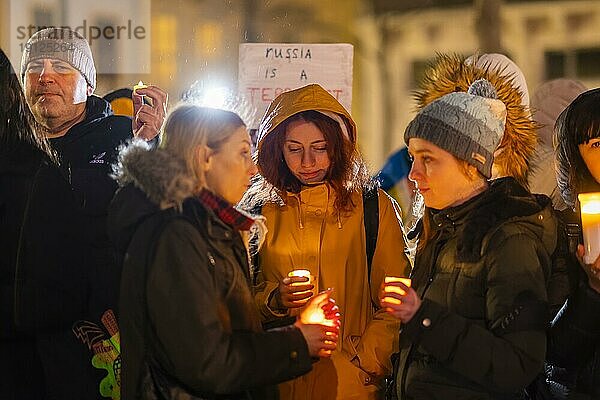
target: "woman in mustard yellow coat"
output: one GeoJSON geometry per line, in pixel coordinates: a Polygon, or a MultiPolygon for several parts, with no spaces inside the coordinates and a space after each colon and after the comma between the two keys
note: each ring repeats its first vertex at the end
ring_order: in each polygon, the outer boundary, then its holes
{"type": "MultiPolygon", "coordinates": [[[[377,292],[385,276],[409,276],[410,265],[404,253],[405,245],[401,220],[401,212],[396,202],[375,186],[370,178],[356,145],[356,126],[350,115],[336,99],[317,84],[280,94],[271,104],[261,122],[258,134],[257,158],[261,179],[250,188],[243,203],[245,207],[261,211],[266,218],[268,233],[258,254],[256,299],[265,321],[297,315],[312,295],[327,288],[333,288],[333,295],[343,316],[338,347],[330,359],[318,361],[310,373],[280,386],[281,399],[377,399],[383,376],[390,374],[390,355],[396,350],[399,325],[378,306],[377,292]],[[366,191],[377,195],[378,221],[377,240],[370,269],[367,260],[367,241],[364,223],[363,195],[366,191]],[[289,278],[288,273],[296,268],[310,270],[311,278],[289,278]]],[[[377,218],[375,213],[367,218],[377,218]]]]}

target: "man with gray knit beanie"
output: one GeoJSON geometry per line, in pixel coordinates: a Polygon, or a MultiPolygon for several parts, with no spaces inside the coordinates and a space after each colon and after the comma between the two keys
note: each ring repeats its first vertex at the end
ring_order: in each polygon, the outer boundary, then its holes
{"type": "MultiPolygon", "coordinates": [[[[68,28],[47,28],[35,33],[25,45],[20,71],[27,101],[36,119],[55,150],[79,200],[82,223],[85,227],[88,259],[81,267],[86,273],[88,295],[86,304],[80,305],[84,313],[80,321],[73,321],[63,328],[73,343],[48,343],[56,355],[53,361],[42,358],[46,375],[46,385],[52,385],[52,391],[62,393],[62,398],[101,399],[100,386],[117,388],[119,359],[107,364],[116,382],[106,382],[107,370],[92,367],[93,350],[115,333],[102,328],[103,324],[117,308],[120,283],[120,263],[106,233],[106,218],[109,204],[117,188],[116,182],[110,177],[112,164],[116,161],[119,147],[135,136],[152,141],[158,134],[166,114],[167,93],[154,86],[138,90],[134,97],[134,118],[114,115],[108,102],[93,94],[96,84],[96,70],[91,49],[85,38],[68,28]],[[52,374],[55,369],[66,375],[56,380],[52,374]],[[151,104],[144,103],[143,96],[147,96],[153,100],[151,104]],[[53,364],[63,364],[77,367],[61,369],[61,365],[53,364]],[[104,338],[97,334],[104,330],[106,334],[104,338]]],[[[63,296],[59,287],[54,293],[58,297],[63,296]]]]}

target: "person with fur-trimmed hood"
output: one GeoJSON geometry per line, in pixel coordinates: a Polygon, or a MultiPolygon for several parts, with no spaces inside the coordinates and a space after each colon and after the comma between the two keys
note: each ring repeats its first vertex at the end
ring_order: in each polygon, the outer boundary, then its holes
{"type": "Polygon", "coordinates": [[[546,279],[550,272],[552,254],[556,246],[556,224],[549,197],[531,195],[512,176],[490,180],[495,150],[505,134],[506,108],[489,81],[482,79],[474,81],[467,92],[453,92],[432,101],[420,111],[407,127],[404,137],[414,161],[408,178],[415,182],[425,204],[410,288],[400,282],[386,284],[380,293],[381,306],[402,322],[399,357],[396,361],[394,395],[403,400],[522,399],[525,387],[542,371],[546,348],[547,302],[546,279]]]}
{"type": "Polygon", "coordinates": [[[258,255],[257,293],[255,298],[266,320],[275,320],[299,313],[313,293],[333,287],[334,296],[342,314],[342,323],[338,348],[330,358],[317,362],[310,373],[280,386],[281,399],[292,400],[376,399],[384,376],[390,372],[390,356],[397,347],[398,322],[386,314],[377,304],[377,293],[385,276],[409,276],[410,264],[403,252],[404,246],[401,213],[397,203],[371,181],[357,147],[357,128],[348,111],[329,93],[319,85],[314,84],[280,94],[270,105],[259,126],[257,158],[261,178],[247,193],[243,206],[263,212],[269,233],[258,255]],[[368,221],[375,222],[376,245],[369,256],[366,228],[368,221]],[[301,277],[289,278],[288,273],[295,269],[307,269],[313,277],[312,283],[301,277]],[[378,213],[366,210],[374,198],[378,213]]]}
{"type": "Polygon", "coordinates": [[[498,147],[494,153],[494,163],[492,169],[492,178],[511,176],[515,178],[523,187],[528,188],[527,179],[531,160],[534,153],[537,141],[537,125],[531,117],[531,113],[529,109],[529,97],[523,74],[516,64],[506,57],[500,54],[488,54],[466,57],[454,54],[439,54],[426,72],[420,87],[415,93],[415,98],[419,109],[444,95],[454,92],[466,92],[471,84],[481,78],[488,80],[496,90],[498,98],[506,105],[507,116],[504,134],[498,147]]]}

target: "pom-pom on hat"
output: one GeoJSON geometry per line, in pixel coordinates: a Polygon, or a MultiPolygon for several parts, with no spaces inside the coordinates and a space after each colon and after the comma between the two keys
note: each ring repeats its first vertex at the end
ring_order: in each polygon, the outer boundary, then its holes
{"type": "Polygon", "coordinates": [[[420,138],[426,140],[447,151],[459,159],[463,160],[475,166],[481,174],[487,178],[491,177],[495,151],[503,137],[506,118],[506,108],[503,102],[497,99],[496,91],[490,82],[484,79],[479,79],[472,83],[467,92],[456,92],[448,94],[432,102],[423,108],[409,124],[403,138],[408,145],[410,138],[420,138]]]}

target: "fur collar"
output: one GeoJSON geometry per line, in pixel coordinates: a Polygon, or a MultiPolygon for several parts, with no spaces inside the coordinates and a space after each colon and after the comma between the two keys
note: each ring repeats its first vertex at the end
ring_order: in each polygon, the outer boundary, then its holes
{"type": "Polygon", "coordinates": [[[149,145],[144,141],[134,139],[130,144],[123,146],[120,150],[117,164],[113,168],[113,176],[121,187],[131,184],[143,192],[154,203],[163,208],[174,206],[181,207],[183,200],[193,195],[195,187],[194,181],[184,161],[161,149],[151,150],[149,145]]]}

